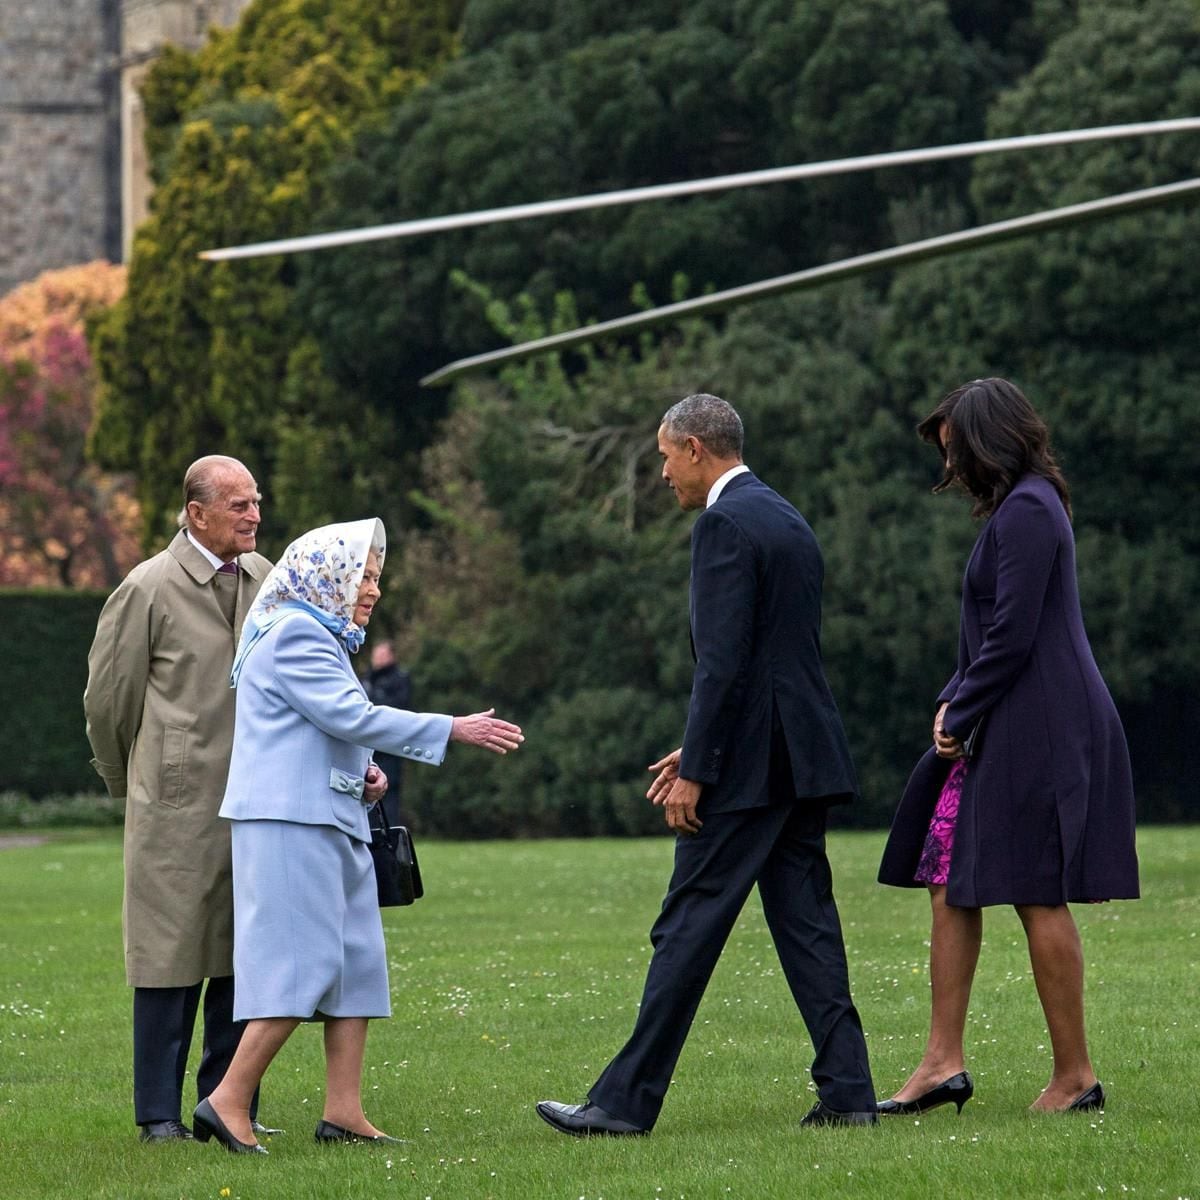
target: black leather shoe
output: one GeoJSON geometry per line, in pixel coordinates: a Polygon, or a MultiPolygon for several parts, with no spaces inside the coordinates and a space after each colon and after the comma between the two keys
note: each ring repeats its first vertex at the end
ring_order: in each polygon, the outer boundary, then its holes
{"type": "Polygon", "coordinates": [[[536,1104],[537,1114],[556,1130],[562,1133],[577,1137],[596,1136],[646,1136],[650,1131],[618,1118],[591,1102],[569,1105],[553,1101],[541,1101],[536,1104]]]}
{"type": "Polygon", "coordinates": [[[409,1144],[406,1139],[400,1139],[384,1134],[374,1135],[360,1134],[323,1119],[318,1122],[314,1134],[314,1139],[319,1143],[409,1144]]]}
{"type": "Polygon", "coordinates": [[[207,1142],[214,1137],[227,1150],[233,1153],[268,1154],[267,1150],[256,1143],[243,1143],[232,1135],[206,1098],[198,1104],[193,1114],[194,1137],[201,1142],[207,1142]]]}
{"type": "Polygon", "coordinates": [[[269,1136],[280,1135],[286,1132],[282,1129],[278,1128],[273,1128],[265,1126],[256,1119],[251,1121],[252,1129],[256,1136],[269,1136]]]}
{"type": "Polygon", "coordinates": [[[1097,1080],[1095,1084],[1080,1095],[1069,1105],[1067,1111],[1093,1111],[1104,1110],[1106,1098],[1101,1082],[1097,1080]]]}
{"type": "Polygon", "coordinates": [[[148,1122],[140,1127],[139,1140],[143,1142],[158,1142],[178,1140],[194,1140],[192,1132],[179,1120],[148,1122]]]}
{"type": "Polygon", "coordinates": [[[880,1101],[876,1107],[881,1115],[915,1115],[951,1102],[955,1104],[959,1114],[967,1101],[972,1098],[974,1090],[973,1080],[969,1073],[965,1070],[949,1078],[920,1096],[908,1101],[902,1101],[891,1099],[880,1101]]]}
{"type": "Polygon", "coordinates": [[[840,1112],[827,1107],[819,1100],[799,1124],[803,1127],[841,1126],[869,1126],[878,1124],[878,1115],[875,1111],[849,1112],[840,1112]]]}

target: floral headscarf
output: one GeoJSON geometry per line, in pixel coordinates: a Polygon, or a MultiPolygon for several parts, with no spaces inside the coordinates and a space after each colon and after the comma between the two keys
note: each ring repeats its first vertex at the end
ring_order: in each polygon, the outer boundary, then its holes
{"type": "Polygon", "coordinates": [[[258,640],[282,618],[297,610],[310,613],[355,653],[362,645],[366,632],[352,619],[368,556],[374,550],[382,567],[386,546],[386,536],[382,521],[375,518],[352,522],[333,524],[313,529],[293,541],[264,581],[246,619],[231,674],[231,686],[236,686],[245,659],[258,640]]]}

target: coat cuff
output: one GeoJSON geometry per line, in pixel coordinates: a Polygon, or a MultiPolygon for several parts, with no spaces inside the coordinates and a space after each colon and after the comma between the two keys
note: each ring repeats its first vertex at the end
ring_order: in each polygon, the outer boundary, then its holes
{"type": "Polygon", "coordinates": [[[681,758],[679,770],[679,777],[698,783],[711,785],[718,781],[721,771],[722,747],[712,747],[706,752],[692,751],[685,746],[681,758]]]}
{"type": "Polygon", "coordinates": [[[110,797],[114,799],[124,799],[127,794],[127,772],[124,766],[105,763],[93,758],[89,762],[102,779],[110,797]]]}

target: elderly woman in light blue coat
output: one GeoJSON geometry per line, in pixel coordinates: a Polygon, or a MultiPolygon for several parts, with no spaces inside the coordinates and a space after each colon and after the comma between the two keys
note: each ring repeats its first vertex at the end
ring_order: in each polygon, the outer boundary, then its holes
{"type": "Polygon", "coordinates": [[[504,754],[522,742],[521,729],[486,712],[464,717],[409,712],[370,704],[348,658],[361,644],[379,593],[386,538],[381,521],[372,519],[317,528],[293,542],[267,578],[247,618],[232,674],[237,693],[234,745],[221,816],[231,821],[233,843],[235,1020],[248,1022],[225,1079],[194,1111],[194,1133],[202,1142],[214,1137],[232,1152],[267,1153],[255,1139],[249,1111],[251,1098],[272,1059],[302,1019],[323,1020],[327,1073],[324,1112],[314,1135],[319,1142],[394,1142],[368,1120],[361,1105],[361,1084],[368,1018],[391,1015],[386,958],[372,859],[367,811],[385,792],[387,780],[371,760],[372,748],[430,765],[440,765],[452,740],[504,754]]]}

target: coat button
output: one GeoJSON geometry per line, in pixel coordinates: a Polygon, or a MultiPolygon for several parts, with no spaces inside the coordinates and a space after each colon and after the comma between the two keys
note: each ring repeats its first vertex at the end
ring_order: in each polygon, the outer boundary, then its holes
{"type": "Polygon", "coordinates": [[[428,750],[425,753],[425,758],[431,760],[433,757],[433,752],[428,750]]]}

